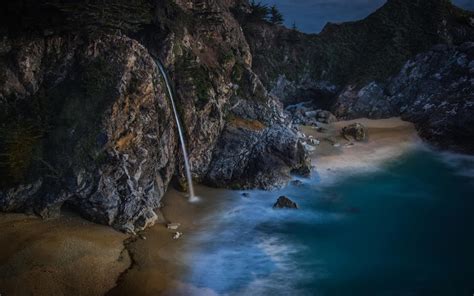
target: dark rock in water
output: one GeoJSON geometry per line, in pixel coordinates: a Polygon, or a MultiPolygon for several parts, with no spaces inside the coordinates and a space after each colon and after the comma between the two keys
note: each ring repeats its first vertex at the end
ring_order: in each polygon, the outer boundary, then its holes
{"type": "Polygon", "coordinates": [[[250,194],[246,192],[245,192],[241,194],[242,196],[248,198],[246,197],[250,197],[250,194]]]}
{"type": "Polygon", "coordinates": [[[281,208],[279,209],[285,208],[294,209],[298,209],[298,205],[287,197],[285,196],[280,196],[277,201],[273,206],[273,208],[281,208]]]}
{"type": "Polygon", "coordinates": [[[354,123],[342,128],[341,133],[342,136],[348,140],[350,140],[350,138],[352,138],[357,141],[363,141],[367,138],[367,134],[366,129],[362,124],[358,123],[354,123]]]}
{"type": "Polygon", "coordinates": [[[291,185],[296,186],[298,187],[303,185],[303,182],[299,180],[293,180],[292,182],[291,180],[291,185]]]}

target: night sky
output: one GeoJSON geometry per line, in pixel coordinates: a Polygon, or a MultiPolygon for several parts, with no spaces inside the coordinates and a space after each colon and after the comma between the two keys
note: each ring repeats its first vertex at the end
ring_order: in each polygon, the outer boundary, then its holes
{"type": "MultiPolygon", "coordinates": [[[[261,2],[271,5],[275,3],[285,17],[285,24],[290,28],[294,20],[299,30],[306,32],[315,33],[320,32],[327,22],[341,22],[361,19],[367,16],[385,3],[385,0],[264,0],[261,2]]],[[[453,3],[466,9],[474,10],[474,0],[454,0],[453,3]]]]}

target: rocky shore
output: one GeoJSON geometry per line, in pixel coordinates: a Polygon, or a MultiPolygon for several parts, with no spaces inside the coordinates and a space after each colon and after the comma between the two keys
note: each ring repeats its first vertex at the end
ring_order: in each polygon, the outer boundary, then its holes
{"type": "Polygon", "coordinates": [[[309,174],[309,159],[290,123],[286,118],[278,98],[270,95],[252,70],[252,56],[239,24],[230,10],[237,3],[163,1],[151,8],[141,1],[99,7],[80,1],[72,6],[57,4],[51,5],[38,1],[8,8],[19,14],[17,19],[8,17],[2,20],[0,51],[0,150],[0,211],[34,213],[44,218],[59,217],[62,207],[69,207],[91,221],[111,226],[125,232],[134,233],[161,221],[155,212],[161,205],[161,200],[173,178],[183,185],[183,161],[178,151],[178,139],[168,97],[155,60],[160,59],[168,70],[175,91],[178,109],[185,131],[194,181],[215,186],[237,188],[273,188],[289,181],[291,173],[309,174]],[[49,22],[43,18],[34,23],[36,8],[57,22],[49,22]],[[82,20],[75,19],[74,11],[85,11],[82,20]],[[101,9],[110,19],[94,13],[101,9]]]}
{"type": "MultiPolygon", "coordinates": [[[[168,190],[164,197],[162,210],[165,220],[133,236],[118,232],[109,227],[93,224],[72,213],[63,212],[58,219],[45,221],[33,216],[18,214],[0,214],[0,229],[3,234],[0,238],[0,287],[2,293],[20,295],[32,292],[39,295],[64,294],[80,291],[83,296],[110,295],[213,295],[211,291],[191,285],[182,280],[191,264],[194,244],[189,237],[210,230],[213,226],[210,217],[235,210],[227,207],[236,199],[256,198],[236,191],[197,186],[196,190],[201,200],[197,203],[189,203],[185,195],[173,189],[168,190]],[[177,229],[168,228],[169,223],[180,223],[177,229]],[[173,235],[178,231],[184,235],[175,241],[173,235]]],[[[420,142],[413,125],[398,118],[384,120],[374,120],[360,119],[326,125],[323,132],[318,132],[314,127],[305,126],[300,129],[302,133],[319,141],[311,155],[312,162],[323,186],[334,178],[373,170],[417,146],[420,142]],[[367,128],[368,137],[360,142],[348,141],[341,134],[342,128],[355,122],[363,124],[367,128]]],[[[275,207],[298,207],[292,201],[282,197],[275,207]]]]}
{"type": "Polygon", "coordinates": [[[276,25],[255,16],[251,3],[245,0],[219,1],[117,1],[109,5],[79,1],[67,4],[42,1],[24,1],[19,5],[5,4],[9,13],[0,22],[0,146],[0,211],[33,213],[45,218],[59,217],[62,208],[70,208],[89,220],[133,234],[163,220],[157,209],[171,183],[185,189],[183,166],[169,100],[156,64],[159,59],[168,70],[184,130],[194,180],[200,184],[237,189],[257,188],[268,189],[284,186],[294,173],[306,177],[310,172],[309,146],[299,134],[295,124],[333,123],[336,119],[401,117],[414,123],[422,138],[437,146],[472,153],[472,124],[473,68],[474,14],[456,7],[446,0],[392,0],[364,20],[345,24],[328,24],[320,35],[309,35],[276,25]],[[309,114],[296,114],[286,108],[289,104],[307,102],[313,107],[310,122],[305,122],[309,114]]]}

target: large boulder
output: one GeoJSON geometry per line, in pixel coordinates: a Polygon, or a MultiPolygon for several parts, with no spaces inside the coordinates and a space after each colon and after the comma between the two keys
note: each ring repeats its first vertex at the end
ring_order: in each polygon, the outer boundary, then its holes
{"type": "Polygon", "coordinates": [[[295,132],[282,125],[264,126],[261,122],[238,118],[228,123],[217,145],[209,171],[205,180],[207,184],[220,187],[229,187],[237,189],[257,188],[266,189],[272,189],[287,184],[291,177],[291,173],[307,176],[310,172],[310,164],[303,146],[295,132]]]}
{"type": "Polygon", "coordinates": [[[341,131],[341,135],[348,140],[353,139],[356,141],[362,141],[366,140],[367,136],[366,128],[361,124],[359,123],[354,123],[347,126],[343,127],[341,131]]]}

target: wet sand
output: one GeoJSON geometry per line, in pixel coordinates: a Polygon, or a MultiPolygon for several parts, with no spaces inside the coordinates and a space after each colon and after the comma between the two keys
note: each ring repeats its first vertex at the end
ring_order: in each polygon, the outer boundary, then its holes
{"type": "Polygon", "coordinates": [[[124,247],[123,242],[128,236],[118,232],[109,227],[98,225],[84,220],[73,214],[67,213],[57,220],[44,221],[37,217],[20,214],[0,214],[0,292],[1,296],[18,295],[102,295],[114,286],[117,278],[130,264],[130,259],[124,247]]]}
{"type": "Polygon", "coordinates": [[[377,170],[380,165],[385,162],[396,158],[416,147],[422,142],[416,132],[414,125],[399,118],[391,118],[378,120],[362,119],[336,122],[336,123],[324,126],[325,132],[317,132],[314,128],[305,126],[301,128],[305,134],[321,141],[320,145],[316,146],[316,150],[312,154],[312,163],[320,177],[322,183],[330,182],[333,178],[342,174],[350,174],[377,170]],[[340,132],[343,127],[356,122],[364,125],[368,133],[368,139],[361,142],[349,141],[341,136],[340,132]]]}
{"type": "Polygon", "coordinates": [[[182,224],[178,230],[184,234],[178,241],[172,238],[176,230],[168,230],[165,224],[158,224],[133,237],[116,231],[109,227],[95,224],[87,221],[72,213],[65,213],[57,220],[43,220],[39,218],[22,214],[0,214],[0,295],[79,295],[83,296],[108,295],[210,295],[206,289],[200,289],[179,281],[189,267],[183,256],[192,245],[186,243],[193,233],[204,230],[213,225],[206,225],[206,218],[213,212],[217,212],[236,192],[196,186],[196,192],[203,197],[196,203],[189,203],[185,195],[171,188],[165,195],[163,213],[168,221],[182,224]]]}
{"type": "MultiPolygon", "coordinates": [[[[59,220],[45,221],[35,217],[18,214],[0,214],[0,295],[180,295],[213,295],[212,290],[200,289],[180,281],[189,269],[193,260],[188,260],[187,255],[192,254],[193,245],[188,238],[212,227],[211,215],[222,212],[229,200],[239,196],[239,192],[196,186],[197,195],[202,197],[199,203],[189,203],[184,194],[170,189],[164,199],[164,207],[162,211],[168,222],[182,223],[178,231],[185,233],[179,240],[171,239],[175,230],[168,230],[164,224],[158,224],[133,237],[118,232],[108,227],[88,222],[73,214],[64,214],[59,220]]],[[[323,183],[330,180],[335,174],[346,173],[377,168],[378,163],[394,158],[415,147],[419,140],[412,124],[404,122],[397,118],[382,120],[359,119],[352,121],[340,122],[326,126],[326,130],[323,134],[310,127],[302,127],[303,132],[322,141],[312,156],[313,163],[323,183]],[[353,122],[360,122],[368,128],[369,137],[368,141],[351,143],[340,136],[340,128],[353,122]],[[335,147],[335,142],[341,146],[335,147]]]]}
{"type": "Polygon", "coordinates": [[[177,231],[182,232],[183,236],[177,240],[172,239],[173,234],[177,230],[169,230],[163,225],[156,225],[144,231],[140,235],[147,239],[138,239],[127,247],[134,261],[132,268],[122,276],[117,287],[110,291],[107,295],[213,295],[206,289],[199,289],[180,281],[190,267],[191,262],[186,262],[185,257],[192,245],[188,243],[190,236],[211,226],[206,218],[213,213],[218,212],[232,196],[238,193],[226,190],[208,188],[203,186],[196,186],[195,190],[200,199],[197,203],[189,203],[185,195],[173,189],[168,190],[164,200],[163,214],[169,222],[182,224],[177,231]]]}

